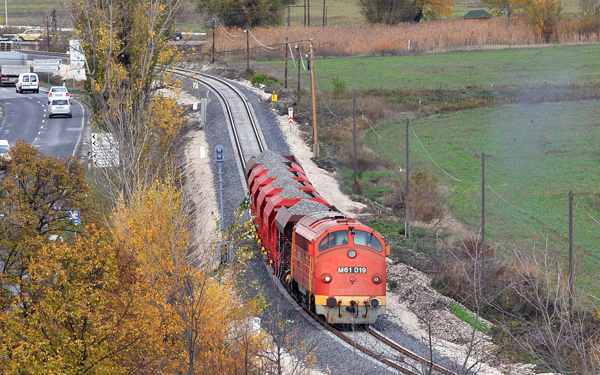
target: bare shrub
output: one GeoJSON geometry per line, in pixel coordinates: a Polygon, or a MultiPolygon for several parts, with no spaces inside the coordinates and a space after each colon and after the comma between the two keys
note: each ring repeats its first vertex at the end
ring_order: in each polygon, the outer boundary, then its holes
{"type": "Polygon", "coordinates": [[[514,346],[528,353],[547,368],[562,374],[597,374],[600,369],[600,358],[598,354],[598,344],[600,340],[600,333],[597,328],[600,323],[596,310],[589,311],[583,299],[584,294],[580,292],[571,295],[568,288],[567,278],[562,269],[560,261],[550,258],[547,248],[527,254],[516,251],[514,255],[516,273],[511,287],[518,299],[527,305],[527,314],[516,315],[514,310],[508,310],[511,314],[506,314],[502,327],[507,338],[514,346]]]}
{"type": "Polygon", "coordinates": [[[437,177],[430,171],[419,171],[419,172],[411,174],[410,191],[412,218],[429,223],[435,220],[441,220],[445,213],[443,207],[441,190],[439,188],[439,182],[437,177]]]}

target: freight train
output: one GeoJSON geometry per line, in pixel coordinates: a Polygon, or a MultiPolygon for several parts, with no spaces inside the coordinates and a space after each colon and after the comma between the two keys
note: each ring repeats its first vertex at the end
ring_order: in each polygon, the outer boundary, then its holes
{"type": "Polygon", "coordinates": [[[386,259],[390,253],[390,247],[377,231],[342,213],[324,199],[314,188],[300,164],[294,156],[282,156],[271,151],[266,151],[248,161],[245,172],[261,249],[267,260],[288,290],[300,303],[331,324],[371,324],[386,312],[386,259]]]}

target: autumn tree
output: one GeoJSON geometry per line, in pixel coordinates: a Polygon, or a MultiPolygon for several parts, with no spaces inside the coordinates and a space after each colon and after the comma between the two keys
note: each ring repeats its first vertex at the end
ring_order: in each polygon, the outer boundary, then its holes
{"type": "Polygon", "coordinates": [[[227,27],[235,27],[248,28],[274,26],[281,24],[283,19],[284,6],[293,1],[271,0],[252,0],[248,1],[234,0],[200,0],[198,3],[198,9],[203,12],[216,16],[223,25],[227,27]]]}
{"type": "Polygon", "coordinates": [[[177,358],[179,371],[192,375],[199,372],[215,374],[230,374],[245,373],[256,366],[255,355],[263,343],[260,332],[247,331],[251,317],[259,311],[261,304],[256,301],[245,302],[236,294],[235,278],[221,276],[217,271],[219,260],[215,253],[217,242],[211,239],[218,237],[213,233],[205,233],[204,243],[193,243],[189,231],[189,202],[171,180],[155,182],[119,205],[113,219],[113,229],[120,248],[136,258],[155,298],[154,304],[158,307],[164,320],[170,322],[168,337],[178,346],[181,356],[177,358]]]}
{"type": "Polygon", "coordinates": [[[560,19],[562,8],[559,0],[532,0],[526,9],[527,13],[527,20],[529,24],[533,29],[538,37],[547,43],[551,41],[556,32],[560,19]]]}
{"type": "Polygon", "coordinates": [[[26,284],[13,303],[0,316],[0,330],[3,338],[0,344],[0,372],[15,374],[107,374],[155,373],[159,369],[166,369],[162,359],[169,354],[161,334],[163,322],[153,309],[144,287],[138,284],[137,269],[135,262],[119,253],[107,233],[89,224],[79,237],[71,243],[63,242],[45,243],[32,255],[26,284]]]}
{"type": "Polygon", "coordinates": [[[505,16],[508,20],[512,19],[516,15],[521,14],[531,1],[532,0],[483,0],[485,4],[487,4],[491,13],[497,16],[505,16]]]}
{"type": "Polygon", "coordinates": [[[79,209],[88,224],[88,188],[84,178],[83,167],[73,158],[62,159],[43,155],[31,145],[18,141],[11,150],[11,159],[0,183],[0,253],[1,259],[0,290],[3,294],[0,303],[0,372],[14,374],[47,373],[81,374],[86,373],[133,373],[135,369],[155,369],[145,361],[163,353],[162,349],[149,343],[162,343],[162,337],[148,334],[144,331],[157,332],[161,321],[152,316],[139,286],[135,280],[136,266],[128,259],[121,258],[111,244],[109,235],[93,226],[75,225],[69,218],[66,210],[79,209]],[[51,236],[58,238],[52,242],[51,236]]]}
{"type": "Polygon", "coordinates": [[[591,16],[596,17],[596,18],[600,16],[600,5],[598,0],[580,0],[580,6],[584,17],[585,16],[591,16]]]}
{"type": "Polygon", "coordinates": [[[173,139],[179,134],[183,122],[182,109],[175,104],[179,86],[169,73],[168,68],[178,56],[176,48],[168,43],[175,16],[180,8],[180,0],[145,1],[141,0],[73,0],[71,4],[73,23],[85,54],[88,75],[86,83],[87,101],[92,111],[92,131],[111,133],[115,144],[114,158],[110,163],[112,168],[95,168],[96,187],[106,199],[108,208],[122,194],[127,200],[145,184],[151,184],[156,177],[172,170],[172,155],[176,144],[173,139]]]}
{"type": "Polygon", "coordinates": [[[455,3],[454,0],[379,0],[359,0],[359,8],[361,13],[369,23],[384,23],[390,25],[406,22],[419,22],[423,19],[436,19],[445,16],[449,16],[455,3]]]}
{"type": "Polygon", "coordinates": [[[82,214],[86,214],[88,205],[86,197],[88,192],[83,173],[83,167],[73,158],[61,159],[40,154],[36,148],[19,140],[10,151],[12,161],[7,164],[5,173],[0,182],[0,211],[3,215],[0,220],[0,306],[7,307],[16,292],[22,291],[28,275],[30,262],[42,244],[48,241],[50,235],[73,235],[80,230],[69,220],[68,210],[79,209],[82,214]]]}

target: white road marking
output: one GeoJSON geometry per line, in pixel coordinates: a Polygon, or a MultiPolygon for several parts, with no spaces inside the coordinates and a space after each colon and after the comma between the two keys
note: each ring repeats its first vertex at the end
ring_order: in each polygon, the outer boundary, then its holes
{"type": "Polygon", "coordinates": [[[84,126],[85,122],[85,107],[80,103],[77,101],[75,101],[76,103],[80,105],[82,109],[82,113],[80,130],[80,134],[77,142],[74,149],[72,156],[75,157],[75,153],[82,139],[84,126]]]}

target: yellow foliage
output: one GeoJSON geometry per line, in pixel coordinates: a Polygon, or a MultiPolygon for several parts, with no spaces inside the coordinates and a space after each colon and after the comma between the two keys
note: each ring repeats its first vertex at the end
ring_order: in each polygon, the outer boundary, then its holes
{"type": "Polygon", "coordinates": [[[561,7],[559,0],[532,0],[528,7],[527,7],[528,21],[537,36],[546,42],[549,42],[556,33],[560,19],[561,7]]]}
{"type": "Polygon", "coordinates": [[[149,297],[137,280],[129,262],[121,256],[106,233],[89,224],[84,233],[72,244],[62,243],[47,244],[41,247],[31,260],[29,282],[11,308],[0,315],[0,328],[2,339],[0,345],[0,373],[23,374],[79,374],[85,372],[92,374],[128,374],[139,370],[154,371],[168,351],[164,349],[162,332],[166,331],[157,309],[152,308],[149,297]]]}
{"type": "MultiPolygon", "coordinates": [[[[136,258],[140,273],[145,276],[154,299],[153,304],[158,306],[165,321],[169,322],[172,338],[178,347],[179,370],[188,372],[186,367],[191,366],[196,370],[201,368],[203,373],[220,374],[230,374],[232,369],[243,368],[243,359],[233,353],[251,349],[255,354],[262,340],[256,341],[254,336],[240,337],[232,327],[240,327],[257,309],[251,305],[247,305],[234,293],[235,285],[226,279],[217,279],[211,276],[210,266],[201,269],[191,264],[190,255],[193,246],[188,228],[189,218],[184,206],[181,191],[168,179],[162,181],[156,181],[150,186],[143,189],[126,202],[122,201],[114,213],[112,229],[119,247],[132,254],[136,258]]],[[[215,244],[204,244],[203,251],[211,251],[215,244]]]]}

